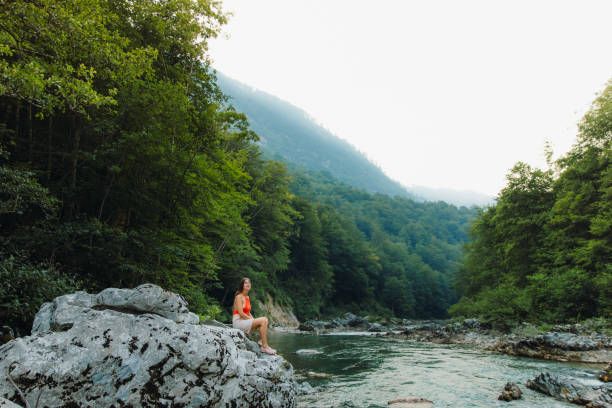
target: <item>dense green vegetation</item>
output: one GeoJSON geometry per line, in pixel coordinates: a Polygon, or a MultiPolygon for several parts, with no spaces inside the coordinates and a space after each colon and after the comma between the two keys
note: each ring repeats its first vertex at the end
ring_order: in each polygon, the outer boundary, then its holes
{"type": "Polygon", "coordinates": [[[326,287],[333,281],[332,297],[327,307],[349,305],[351,310],[363,310],[364,304],[367,309],[386,314],[390,311],[399,316],[445,317],[447,308],[457,300],[451,289],[451,284],[460,259],[462,246],[467,240],[467,229],[476,214],[476,209],[458,208],[443,202],[433,203],[419,203],[406,198],[369,193],[335,180],[327,172],[311,172],[301,169],[293,172],[292,191],[298,196],[309,200],[302,203],[304,217],[295,224],[307,233],[305,238],[303,231],[294,241],[292,262],[287,272],[282,275],[282,282],[298,282],[299,287],[289,286],[299,299],[308,298],[307,305],[296,304],[298,315],[309,316],[308,311],[321,312],[325,302],[316,302],[307,295],[311,285],[326,287]],[[306,270],[317,270],[310,276],[317,277],[307,285],[300,284],[300,275],[306,270]],[[319,253],[326,255],[327,262],[309,263],[319,253]],[[321,239],[316,240],[316,234],[319,230],[321,239]]]}
{"type": "Polygon", "coordinates": [[[578,141],[569,153],[551,165],[549,170],[534,169],[523,163],[518,163],[509,174],[507,186],[499,193],[496,205],[480,213],[471,231],[472,241],[467,246],[465,263],[458,273],[458,286],[465,296],[449,310],[455,315],[479,315],[503,327],[523,320],[553,322],[578,320],[595,316],[612,317],[612,82],[596,100],[579,125],[578,141]]]}
{"type": "Polygon", "coordinates": [[[443,316],[454,295],[448,289],[472,211],[442,204],[417,204],[408,199],[373,194],[341,184],[324,174],[288,174],[284,164],[263,158],[244,115],[234,111],[218,88],[206,58],[207,39],[214,37],[226,19],[218,3],[204,0],[29,0],[3,3],[0,9],[0,277],[0,318],[23,334],[29,330],[33,314],[43,301],[78,288],[94,291],[111,286],[131,287],[149,281],[183,294],[198,314],[228,313],[235,287],[242,276],[251,276],[258,297],[265,291],[306,318],[336,311],[371,312],[416,317],[443,316]]]}

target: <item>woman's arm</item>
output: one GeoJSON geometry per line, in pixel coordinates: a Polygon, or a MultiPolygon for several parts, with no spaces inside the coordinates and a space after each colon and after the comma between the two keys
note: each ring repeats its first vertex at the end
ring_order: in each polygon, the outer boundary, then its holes
{"type": "Polygon", "coordinates": [[[251,319],[250,312],[249,315],[245,314],[243,310],[246,302],[244,296],[242,295],[238,295],[235,297],[234,306],[234,310],[238,311],[239,316],[243,319],[251,319]]]}

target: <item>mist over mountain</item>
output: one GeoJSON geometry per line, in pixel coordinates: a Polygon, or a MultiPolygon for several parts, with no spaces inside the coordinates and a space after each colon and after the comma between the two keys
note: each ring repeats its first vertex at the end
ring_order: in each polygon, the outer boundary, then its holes
{"type": "Polygon", "coordinates": [[[217,71],[217,82],[222,91],[231,98],[231,103],[240,112],[247,115],[251,128],[260,136],[260,145],[268,156],[297,164],[316,171],[326,171],[339,180],[372,193],[379,193],[410,198],[416,201],[444,201],[458,206],[485,205],[492,203],[492,198],[478,193],[448,189],[439,189],[417,186],[407,188],[390,178],[361,152],[348,142],[338,137],[319,124],[303,110],[268,93],[252,88],[217,71]]]}
{"type": "Polygon", "coordinates": [[[495,198],[487,195],[471,191],[463,190],[458,190],[446,188],[433,188],[422,186],[413,186],[409,187],[406,187],[410,192],[427,201],[442,201],[459,206],[466,206],[468,207],[474,205],[482,207],[496,204],[495,203],[495,198]]]}
{"type": "Polygon", "coordinates": [[[398,183],[385,175],[383,171],[371,162],[352,145],[336,136],[318,124],[304,111],[274,96],[247,86],[218,72],[218,83],[223,92],[232,97],[231,102],[237,110],[247,115],[251,127],[261,138],[260,143],[265,152],[271,155],[278,154],[288,161],[302,165],[311,170],[326,170],[340,180],[370,192],[416,198],[398,183]]]}

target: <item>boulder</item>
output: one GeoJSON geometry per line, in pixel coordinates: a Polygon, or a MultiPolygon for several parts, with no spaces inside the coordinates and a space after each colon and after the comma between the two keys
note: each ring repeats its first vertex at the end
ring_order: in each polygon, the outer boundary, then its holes
{"type": "Polygon", "coordinates": [[[552,348],[557,348],[562,350],[579,351],[596,350],[602,346],[597,342],[588,337],[578,335],[571,333],[549,332],[542,336],[543,338],[543,344],[552,348]]]}
{"type": "Polygon", "coordinates": [[[346,325],[350,327],[356,327],[360,326],[362,327],[366,327],[368,326],[368,322],[365,318],[357,316],[349,312],[344,314],[344,318],[345,324],[346,325]]]}
{"type": "Polygon", "coordinates": [[[127,314],[152,314],[161,316],[178,323],[199,324],[199,317],[188,310],[187,303],[182,296],[165,290],[158,286],[151,284],[143,284],[134,289],[126,289],[108,288],[96,295],[80,292],[62,296],[42,305],[33,322],[32,334],[66,329],[85,311],[91,310],[102,311],[106,310],[120,312],[127,314]]]}
{"type": "Polygon", "coordinates": [[[601,374],[597,375],[599,380],[607,383],[608,382],[612,382],[612,361],[611,361],[601,374]]]}
{"type": "Polygon", "coordinates": [[[303,323],[302,323],[298,326],[298,330],[301,331],[307,331],[311,332],[315,330],[315,328],[311,325],[303,323]]]}
{"type": "Polygon", "coordinates": [[[543,373],[532,380],[528,380],[526,384],[527,387],[538,392],[548,395],[560,400],[580,405],[586,405],[593,408],[612,408],[612,387],[605,384],[601,386],[593,387],[582,383],[578,380],[573,378],[557,376],[549,373],[543,373]]]}
{"type": "Polygon", "coordinates": [[[464,326],[471,329],[479,329],[480,327],[480,320],[476,318],[471,318],[469,319],[465,319],[463,322],[463,326],[464,326]]]}
{"type": "Polygon", "coordinates": [[[297,385],[297,394],[300,395],[305,395],[314,393],[319,391],[321,387],[313,387],[307,382],[305,381],[297,385]]]}
{"type": "Polygon", "coordinates": [[[296,354],[309,355],[314,355],[323,354],[323,352],[319,350],[313,349],[300,349],[296,351],[296,354]]]}
{"type": "Polygon", "coordinates": [[[550,360],[565,361],[578,361],[598,363],[604,363],[612,360],[612,349],[610,346],[610,339],[606,338],[589,337],[563,332],[549,332],[545,334],[529,337],[513,335],[500,338],[499,341],[489,348],[492,350],[511,355],[525,356],[550,360]]]}
{"type": "Polygon", "coordinates": [[[522,395],[522,391],[521,390],[516,384],[509,382],[505,385],[503,392],[499,395],[498,400],[509,401],[520,399],[522,395]]]}
{"type": "Polygon", "coordinates": [[[368,329],[369,332],[382,332],[387,331],[387,327],[386,327],[379,323],[370,323],[368,329]]]}
{"type": "Polygon", "coordinates": [[[302,323],[306,326],[314,327],[312,328],[316,331],[318,331],[334,327],[332,323],[331,322],[323,321],[312,320],[302,323]]]}
{"type": "Polygon", "coordinates": [[[256,344],[248,340],[245,334],[238,330],[197,324],[199,319],[188,311],[184,298],[149,283],[135,289],[108,289],[96,295],[79,292],[57,298],[52,302],[44,304],[36,316],[32,335],[10,341],[0,347],[0,396],[17,403],[22,403],[4,373],[10,374],[33,407],[42,387],[40,406],[57,407],[71,406],[92,407],[127,406],[138,407],[186,406],[235,407],[263,406],[270,407],[296,407],[296,386],[291,365],[281,357],[260,354],[256,344]]]}
{"type": "Polygon", "coordinates": [[[400,398],[394,400],[388,401],[388,405],[393,405],[393,408],[399,408],[403,407],[410,408],[429,408],[434,406],[433,402],[429,400],[422,398],[400,398]]]}

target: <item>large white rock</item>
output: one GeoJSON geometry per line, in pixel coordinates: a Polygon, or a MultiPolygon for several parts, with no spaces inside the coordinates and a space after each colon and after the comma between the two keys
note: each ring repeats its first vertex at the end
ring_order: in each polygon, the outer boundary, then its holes
{"type": "Polygon", "coordinates": [[[296,386],[291,365],[280,356],[261,355],[243,333],[238,330],[198,325],[196,316],[188,311],[184,298],[147,283],[135,289],[107,289],[97,295],[81,292],[56,298],[53,302],[44,304],[36,316],[32,336],[16,339],[0,347],[0,396],[21,403],[15,391],[4,374],[9,373],[33,407],[42,387],[41,406],[56,407],[72,406],[89,407],[131,406],[136,407],[252,407],[295,407],[296,386]]]}

